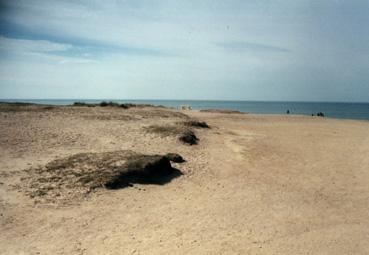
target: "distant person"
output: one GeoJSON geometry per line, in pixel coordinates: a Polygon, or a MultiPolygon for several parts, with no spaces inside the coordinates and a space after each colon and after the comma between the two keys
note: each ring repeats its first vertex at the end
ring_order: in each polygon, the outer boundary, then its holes
{"type": "Polygon", "coordinates": [[[323,112],[319,112],[318,111],[317,116],[322,117],[324,117],[325,116],[323,112]]]}
{"type": "Polygon", "coordinates": [[[290,114],[290,110],[288,109],[286,113],[289,114],[290,114]]]}

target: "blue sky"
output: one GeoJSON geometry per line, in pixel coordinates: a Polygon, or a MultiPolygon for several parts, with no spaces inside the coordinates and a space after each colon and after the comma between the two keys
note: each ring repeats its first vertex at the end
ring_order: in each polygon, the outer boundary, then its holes
{"type": "Polygon", "coordinates": [[[210,0],[198,1],[117,1],[82,0],[78,1],[2,0],[0,4],[0,98],[53,98],[194,99],[251,100],[332,101],[352,101],[369,102],[369,0],[340,1],[261,0],[227,1],[210,0]]]}

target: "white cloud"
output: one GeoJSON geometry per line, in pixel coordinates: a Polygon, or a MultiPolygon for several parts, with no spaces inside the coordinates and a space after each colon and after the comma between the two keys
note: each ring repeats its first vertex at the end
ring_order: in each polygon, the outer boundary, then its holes
{"type": "Polygon", "coordinates": [[[68,44],[64,44],[52,42],[44,40],[33,40],[17,39],[9,38],[2,36],[0,36],[0,50],[17,53],[42,52],[46,52],[65,51],[72,48],[72,46],[68,44]]]}
{"type": "MultiPolygon", "coordinates": [[[[99,61],[93,58],[90,54],[85,53],[74,56],[73,54],[68,54],[68,50],[71,50],[75,48],[72,45],[52,42],[45,40],[35,40],[17,39],[0,36],[0,53],[6,54],[9,56],[13,56],[19,61],[23,61],[25,62],[29,61],[36,62],[35,65],[39,62],[54,64],[81,64],[96,63],[99,61]]],[[[14,60],[11,62],[14,63],[14,60]]]]}

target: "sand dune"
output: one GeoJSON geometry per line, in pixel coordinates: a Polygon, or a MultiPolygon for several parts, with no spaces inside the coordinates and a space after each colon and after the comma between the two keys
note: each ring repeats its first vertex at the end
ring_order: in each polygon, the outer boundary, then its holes
{"type": "Polygon", "coordinates": [[[223,112],[176,111],[164,108],[134,107],[123,109],[116,107],[56,107],[0,105],[0,254],[369,254],[369,121],[339,120],[315,117],[240,114],[223,112]],[[171,163],[182,175],[163,185],[149,184],[140,184],[112,190],[101,187],[80,197],[62,201],[29,196],[28,177],[37,173],[28,170],[42,167],[50,162],[80,153],[102,153],[126,150],[144,154],[158,154],[177,153],[187,160],[183,164],[171,163]],[[181,142],[176,133],[165,135],[149,131],[152,126],[176,126],[190,119],[205,121],[211,129],[190,127],[199,139],[198,144],[190,146],[181,142]]]}

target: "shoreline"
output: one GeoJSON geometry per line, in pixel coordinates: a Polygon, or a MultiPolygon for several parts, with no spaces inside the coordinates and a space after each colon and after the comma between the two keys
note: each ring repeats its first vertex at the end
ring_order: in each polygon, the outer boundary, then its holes
{"type": "MultiPolygon", "coordinates": [[[[190,111],[198,112],[205,111],[217,113],[224,111],[223,114],[247,114],[251,116],[262,116],[281,117],[285,116],[298,117],[303,117],[310,118],[308,117],[318,118],[322,118],[336,120],[355,121],[359,121],[368,122],[369,118],[367,119],[353,118],[343,118],[327,116],[322,117],[317,115],[312,116],[307,114],[296,114],[292,113],[288,114],[276,113],[257,113],[245,112],[231,109],[221,108],[223,109],[215,108],[206,108],[202,109],[191,109],[190,111]],[[229,113],[226,112],[229,111],[229,113]]],[[[46,104],[23,102],[6,102],[0,101],[0,105],[21,106],[26,106],[55,107],[76,107],[76,105],[70,104],[65,105],[51,104],[46,104]]],[[[181,110],[177,108],[161,105],[141,104],[123,103],[123,105],[131,105],[139,107],[160,107],[168,109],[175,110],[183,112],[188,110],[181,110]]],[[[108,101],[102,101],[99,103],[91,103],[93,104],[86,103],[85,107],[99,107],[101,102],[114,103],[116,102],[112,101],[106,100],[108,101]]],[[[75,100],[74,104],[78,104],[80,102],[75,100]]],[[[369,104],[367,103],[357,103],[360,104],[369,104]]],[[[313,103],[312,101],[308,103],[313,103]]],[[[79,105],[80,107],[84,105],[79,105]]]]}

